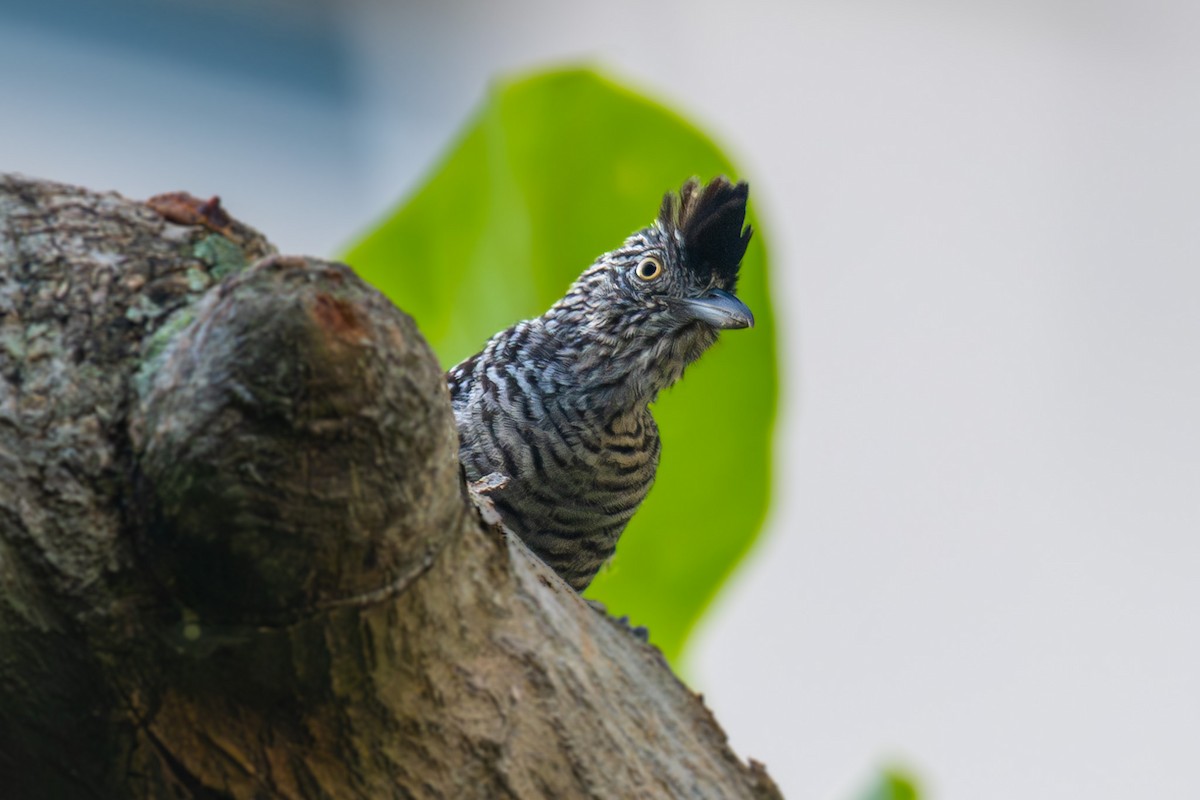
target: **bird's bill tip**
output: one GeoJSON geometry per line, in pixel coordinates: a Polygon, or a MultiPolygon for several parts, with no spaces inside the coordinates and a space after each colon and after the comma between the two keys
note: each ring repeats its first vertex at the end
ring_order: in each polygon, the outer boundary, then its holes
{"type": "Polygon", "coordinates": [[[749,307],[732,293],[719,289],[711,289],[701,297],[687,300],[686,304],[695,319],[702,321],[718,329],[733,329],[750,328],[754,326],[754,316],[749,307]]]}

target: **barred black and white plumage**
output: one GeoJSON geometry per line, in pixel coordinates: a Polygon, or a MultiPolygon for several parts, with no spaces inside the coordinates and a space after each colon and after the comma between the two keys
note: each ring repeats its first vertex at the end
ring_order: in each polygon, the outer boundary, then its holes
{"type": "Polygon", "coordinates": [[[684,184],[678,195],[667,193],[655,223],[631,235],[620,248],[601,256],[543,316],[518,323],[492,337],[481,352],[453,367],[447,375],[460,436],[460,456],[468,481],[499,472],[509,480],[489,495],[506,523],[541,558],[579,592],[613,554],[619,536],[652,486],[660,455],[659,433],[648,407],[659,392],[679,379],[687,366],[715,342],[719,329],[752,327],[752,312],[732,294],[751,232],[744,224],[748,186],[719,177],[703,188],[693,179],[684,184]]]}

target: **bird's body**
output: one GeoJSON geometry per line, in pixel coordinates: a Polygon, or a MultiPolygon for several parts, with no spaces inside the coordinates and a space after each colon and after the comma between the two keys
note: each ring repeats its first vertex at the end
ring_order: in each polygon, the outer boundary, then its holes
{"type": "Polygon", "coordinates": [[[680,378],[685,368],[715,342],[719,328],[748,327],[754,321],[748,309],[733,296],[738,267],[751,233],[743,228],[747,187],[718,178],[701,191],[695,181],[685,184],[677,200],[669,194],[654,225],[630,236],[621,248],[600,257],[543,316],[519,323],[493,336],[482,350],[447,373],[460,439],[460,457],[468,480],[500,472],[508,481],[489,495],[504,520],[542,560],[580,592],[614,551],[619,536],[653,484],[661,447],[657,429],[648,407],[659,392],[680,378]]]}

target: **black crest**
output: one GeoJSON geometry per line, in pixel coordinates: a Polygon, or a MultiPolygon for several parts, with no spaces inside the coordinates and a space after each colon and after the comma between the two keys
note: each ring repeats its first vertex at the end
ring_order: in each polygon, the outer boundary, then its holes
{"type": "Polygon", "coordinates": [[[732,289],[736,281],[739,266],[752,234],[750,226],[743,229],[749,185],[744,182],[732,183],[723,176],[717,176],[702,189],[697,179],[693,178],[684,183],[678,194],[668,193],[664,196],[658,220],[663,230],[670,235],[681,234],[688,268],[705,281],[715,275],[722,284],[732,289]]]}

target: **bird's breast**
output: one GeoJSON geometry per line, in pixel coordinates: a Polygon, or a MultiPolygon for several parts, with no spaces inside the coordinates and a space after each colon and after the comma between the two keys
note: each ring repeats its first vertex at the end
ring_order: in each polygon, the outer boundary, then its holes
{"type": "Polygon", "coordinates": [[[619,537],[652,486],[661,449],[657,429],[648,411],[605,418],[568,414],[552,406],[543,413],[510,413],[485,401],[457,409],[462,414],[476,417],[465,427],[461,456],[469,477],[472,481],[496,470],[509,478],[507,485],[490,496],[507,523],[540,558],[577,589],[583,589],[614,552],[619,537]]]}

